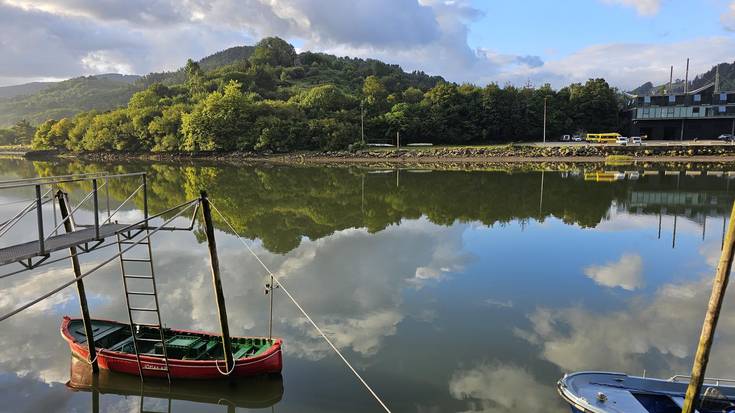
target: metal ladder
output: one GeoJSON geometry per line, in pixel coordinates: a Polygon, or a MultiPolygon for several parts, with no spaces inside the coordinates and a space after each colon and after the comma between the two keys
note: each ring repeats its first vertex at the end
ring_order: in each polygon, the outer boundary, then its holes
{"type": "Polygon", "coordinates": [[[149,232],[147,228],[132,236],[126,237],[120,234],[117,235],[117,240],[122,278],[126,303],[135,352],[141,381],[144,377],[143,370],[165,371],[167,379],[171,383],[171,378],[164,335],[159,306],[150,238],[139,242],[133,239],[144,232],[147,236],[149,232]],[[139,348],[142,342],[161,343],[162,354],[146,353],[141,352],[139,348]],[[131,306],[131,297],[142,297],[146,296],[153,297],[152,306],[131,306]],[[149,338],[137,336],[141,327],[159,329],[159,338],[149,338]],[[156,322],[141,323],[135,321],[135,315],[144,313],[156,313],[156,322]],[[149,281],[148,289],[142,288],[135,290],[130,290],[128,282],[132,279],[149,281]],[[141,363],[140,355],[160,357],[164,365],[154,363],[141,363]],[[146,267],[146,270],[132,274],[125,264],[136,263],[148,263],[148,266],[141,264],[136,267],[146,267]],[[135,258],[129,257],[133,251],[140,250],[139,246],[145,246],[147,250],[147,258],[135,258]],[[135,243],[139,244],[122,254],[124,249],[135,243]]]}

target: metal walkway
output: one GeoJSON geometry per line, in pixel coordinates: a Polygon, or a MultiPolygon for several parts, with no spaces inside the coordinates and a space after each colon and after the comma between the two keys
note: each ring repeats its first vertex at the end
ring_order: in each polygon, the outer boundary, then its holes
{"type": "Polygon", "coordinates": [[[113,237],[122,234],[128,238],[148,227],[147,190],[146,173],[109,174],[101,173],[84,174],[49,177],[40,177],[7,181],[0,181],[0,191],[7,190],[17,191],[35,190],[35,197],[21,202],[30,202],[12,217],[0,223],[0,238],[13,230],[15,239],[27,239],[29,227],[16,225],[26,216],[35,215],[35,224],[38,235],[35,240],[7,245],[0,248],[0,267],[15,263],[21,264],[27,271],[59,260],[49,260],[52,253],[63,250],[69,250],[71,254],[76,253],[76,247],[84,254],[101,247],[106,238],[113,237]],[[118,222],[112,219],[137,194],[142,195],[144,219],[136,222],[118,222]],[[140,183],[115,210],[111,211],[109,194],[111,182],[127,179],[122,185],[127,185],[139,179],[140,183]],[[86,225],[78,224],[75,214],[88,201],[92,201],[90,222],[86,225]],[[81,189],[82,198],[76,206],[72,206],[67,191],[70,185],[73,191],[81,189]],[[100,203],[101,194],[105,197],[106,219],[102,219],[103,213],[100,203]],[[57,208],[61,215],[61,223],[57,217],[57,208]],[[44,207],[48,202],[52,208],[44,207]],[[49,225],[54,225],[49,232],[49,225]]]}
{"type": "Polygon", "coordinates": [[[44,241],[43,249],[41,246],[39,240],[14,245],[0,249],[0,265],[5,265],[26,260],[37,257],[42,257],[48,255],[49,253],[74,247],[87,243],[101,241],[107,237],[114,236],[126,231],[139,229],[143,225],[115,224],[105,224],[99,226],[99,233],[94,227],[81,229],[70,233],[61,234],[50,237],[44,241]]]}

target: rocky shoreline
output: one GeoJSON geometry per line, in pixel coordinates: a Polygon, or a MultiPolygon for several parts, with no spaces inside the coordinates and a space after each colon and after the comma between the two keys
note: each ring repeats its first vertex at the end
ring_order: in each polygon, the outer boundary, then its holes
{"type": "Polygon", "coordinates": [[[603,162],[612,157],[620,157],[625,159],[655,162],[685,161],[690,162],[735,161],[735,145],[698,146],[622,146],[600,145],[538,146],[528,145],[497,145],[499,146],[414,148],[408,149],[383,149],[348,151],[303,151],[280,154],[276,153],[237,152],[225,153],[208,152],[192,153],[173,152],[159,153],[103,152],[74,154],[62,153],[54,156],[80,158],[97,161],[107,161],[139,159],[144,160],[190,160],[233,161],[242,160],[305,163],[346,162],[427,163],[450,162],[551,162],[558,161],[603,162]]]}
{"type": "Polygon", "coordinates": [[[435,147],[400,149],[373,149],[353,151],[304,151],[285,153],[232,152],[228,153],[206,152],[193,153],[181,152],[151,153],[119,152],[63,153],[44,151],[31,151],[25,154],[26,158],[35,160],[59,158],[72,158],[100,162],[134,160],[179,161],[257,162],[292,163],[302,164],[317,163],[397,164],[413,165],[430,164],[485,164],[508,163],[600,163],[614,161],[621,162],[662,162],[693,163],[706,162],[735,163],[735,145],[718,145],[714,146],[696,145],[619,146],[609,145],[578,145],[540,146],[523,144],[489,146],[435,147]]]}

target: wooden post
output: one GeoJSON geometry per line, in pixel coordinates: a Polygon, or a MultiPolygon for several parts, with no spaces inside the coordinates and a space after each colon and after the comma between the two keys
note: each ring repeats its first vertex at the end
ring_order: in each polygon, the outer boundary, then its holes
{"type": "MultiPolygon", "coordinates": [[[[96,358],[96,351],[91,322],[83,279],[78,279],[76,283],[85,332],[88,346],[90,362],[93,372],[97,373],[99,369],[96,358]]],[[[64,223],[65,232],[70,233],[74,231],[73,225],[68,208],[68,200],[64,192],[58,191],[56,195],[58,198],[60,214],[64,223]]],[[[74,246],[69,248],[73,271],[76,279],[81,276],[81,271],[76,249],[74,246]]]]}
{"type": "Polygon", "coordinates": [[[696,407],[699,398],[712,345],[716,327],[729,279],[735,246],[735,204],[734,202],[720,259],[718,264],[711,294],[695,357],[690,380],[687,390],[682,413],[693,413],[696,407]]]}
{"type": "Polygon", "coordinates": [[[222,285],[220,277],[219,264],[213,225],[211,214],[211,210],[206,191],[201,191],[202,212],[204,217],[206,233],[209,249],[214,289],[218,310],[221,327],[224,353],[227,371],[231,370],[234,363],[228,324],[226,308],[222,285]]]}

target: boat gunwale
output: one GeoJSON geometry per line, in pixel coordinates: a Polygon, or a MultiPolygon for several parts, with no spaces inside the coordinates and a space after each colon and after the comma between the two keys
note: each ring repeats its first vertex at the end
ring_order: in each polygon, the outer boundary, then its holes
{"type": "MultiPolygon", "coordinates": [[[[253,357],[242,357],[235,360],[235,367],[245,366],[254,363],[264,361],[281,352],[282,339],[278,338],[270,338],[274,342],[265,352],[253,357]]],[[[60,330],[62,338],[83,354],[89,357],[89,352],[88,347],[83,346],[81,342],[77,341],[69,330],[70,323],[75,320],[81,320],[81,318],[72,318],[64,315],[60,330]]],[[[191,367],[220,367],[225,360],[221,359],[199,360],[190,360],[175,358],[168,358],[168,364],[172,366],[193,368],[191,367]]],[[[127,361],[136,361],[136,354],[111,350],[104,348],[97,348],[97,356],[127,361]]],[[[174,329],[168,329],[171,331],[176,332],[205,335],[213,337],[219,337],[208,332],[196,330],[174,329]]],[[[164,363],[163,357],[158,357],[146,355],[140,355],[140,360],[149,363],[164,363]]],[[[120,325],[129,326],[129,324],[123,323],[117,321],[104,319],[94,319],[91,321],[100,321],[120,325]]],[[[268,337],[252,336],[235,336],[236,339],[248,339],[255,338],[268,340],[268,337]]]]}
{"type": "Polygon", "coordinates": [[[621,375],[625,375],[622,373],[616,373],[596,371],[584,371],[582,372],[577,372],[569,374],[565,374],[557,383],[557,391],[564,401],[570,404],[572,408],[578,410],[582,413],[608,413],[604,411],[597,409],[593,406],[579,404],[583,402],[586,404],[586,399],[580,396],[575,395],[569,388],[567,385],[567,379],[580,375],[587,374],[600,374],[621,375]]]}

